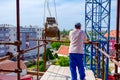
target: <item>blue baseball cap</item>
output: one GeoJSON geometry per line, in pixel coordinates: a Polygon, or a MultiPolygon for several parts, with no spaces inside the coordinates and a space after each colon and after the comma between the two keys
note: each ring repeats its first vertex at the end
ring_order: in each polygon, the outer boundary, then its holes
{"type": "Polygon", "coordinates": [[[81,27],[81,23],[76,23],[75,26],[75,28],[81,27]]]}

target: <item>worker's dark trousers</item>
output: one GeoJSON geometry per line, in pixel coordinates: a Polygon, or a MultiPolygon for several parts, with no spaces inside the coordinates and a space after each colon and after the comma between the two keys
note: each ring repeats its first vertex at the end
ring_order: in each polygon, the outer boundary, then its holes
{"type": "Polygon", "coordinates": [[[83,54],[77,53],[71,53],[69,54],[70,60],[70,68],[72,80],[77,80],[77,76],[76,67],[77,67],[79,72],[80,78],[80,80],[84,80],[85,76],[85,72],[83,64],[83,54]]]}

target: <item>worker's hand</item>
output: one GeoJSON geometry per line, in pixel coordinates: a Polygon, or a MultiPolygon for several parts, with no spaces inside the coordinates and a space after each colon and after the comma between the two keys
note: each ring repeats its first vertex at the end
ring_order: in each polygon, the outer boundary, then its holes
{"type": "Polygon", "coordinates": [[[93,42],[89,40],[91,39],[87,39],[87,42],[89,43],[93,42]]]}
{"type": "Polygon", "coordinates": [[[93,43],[88,39],[83,43],[88,44],[93,43]]]}

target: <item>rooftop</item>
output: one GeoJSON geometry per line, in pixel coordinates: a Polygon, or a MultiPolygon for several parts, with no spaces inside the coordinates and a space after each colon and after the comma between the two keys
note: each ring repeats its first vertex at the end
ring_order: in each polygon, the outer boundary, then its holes
{"type": "MultiPolygon", "coordinates": [[[[116,35],[116,30],[111,30],[110,33],[110,37],[114,37],[115,39],[116,35]]],[[[107,33],[103,36],[107,37],[108,35],[108,33],[107,33]]],[[[119,33],[119,38],[120,36],[120,31],[119,33]]]]}
{"type": "Polygon", "coordinates": [[[60,48],[59,48],[57,53],[59,54],[57,55],[63,55],[68,56],[68,51],[69,47],[64,45],[61,45],[60,48]]]}

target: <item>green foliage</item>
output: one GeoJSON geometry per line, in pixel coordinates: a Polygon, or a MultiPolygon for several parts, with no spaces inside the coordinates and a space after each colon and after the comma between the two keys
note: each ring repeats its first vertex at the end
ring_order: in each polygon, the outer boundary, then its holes
{"type": "Polygon", "coordinates": [[[63,31],[60,31],[60,34],[67,35],[69,35],[69,32],[72,30],[67,30],[63,29],[63,31]]]}
{"type": "MultiPolygon", "coordinates": [[[[71,44],[69,43],[64,43],[64,45],[69,46],[71,44]]],[[[69,42],[69,39],[63,41],[68,42],[69,42]]]]}
{"type": "MultiPolygon", "coordinates": [[[[50,60],[54,59],[53,54],[52,56],[52,51],[50,51],[50,48],[47,48],[46,52],[46,58],[47,62],[50,58],[50,60]]],[[[45,55],[44,53],[42,57],[44,60],[44,55],[45,55]]]]}
{"type": "Polygon", "coordinates": [[[50,48],[47,48],[47,60],[50,59],[54,59],[53,54],[52,56],[52,51],[50,51],[50,48]]]}
{"type": "Polygon", "coordinates": [[[52,65],[57,65],[57,59],[53,59],[55,60],[52,60],[52,65]]]}
{"type": "MultiPolygon", "coordinates": [[[[39,71],[44,71],[44,62],[45,61],[41,60],[39,61],[39,71]]],[[[37,67],[37,65],[36,65],[38,62],[36,62],[36,64],[31,63],[33,62],[31,60],[29,64],[27,67],[27,68],[36,69],[37,67]]]]}
{"type": "Polygon", "coordinates": [[[58,50],[61,45],[61,43],[59,42],[52,42],[51,45],[52,48],[58,50]]]}
{"type": "MultiPolygon", "coordinates": [[[[43,59],[39,61],[39,65],[43,64],[44,63],[43,59]]],[[[36,64],[38,63],[37,61],[36,64]]]]}
{"type": "Polygon", "coordinates": [[[41,60],[39,61],[39,65],[43,64],[44,62],[45,61],[41,60]]]}
{"type": "Polygon", "coordinates": [[[44,63],[42,63],[39,67],[39,71],[44,71],[44,63]]]}
{"type": "Polygon", "coordinates": [[[58,58],[58,54],[56,53],[55,52],[54,59],[57,58],[58,58]]]}
{"type": "Polygon", "coordinates": [[[58,62],[59,65],[62,66],[69,66],[69,58],[67,57],[59,57],[58,62]]]}
{"type": "Polygon", "coordinates": [[[33,64],[30,62],[27,66],[28,68],[32,66],[33,64]]]}

